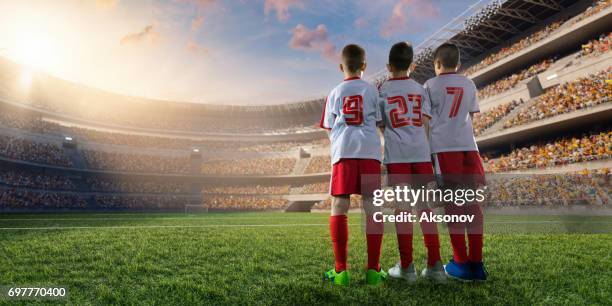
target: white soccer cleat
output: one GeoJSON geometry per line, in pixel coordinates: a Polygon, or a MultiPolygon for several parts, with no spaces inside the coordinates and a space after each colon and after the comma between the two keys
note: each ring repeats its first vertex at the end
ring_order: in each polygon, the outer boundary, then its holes
{"type": "Polygon", "coordinates": [[[426,267],[422,272],[422,277],[429,279],[437,283],[446,283],[447,281],[447,277],[445,272],[444,267],[440,261],[437,261],[433,267],[426,267]]]}
{"type": "Polygon", "coordinates": [[[403,279],[410,283],[412,283],[416,281],[417,277],[417,275],[415,270],[413,264],[410,264],[407,268],[403,269],[402,270],[401,265],[402,264],[398,263],[396,265],[388,270],[388,273],[389,277],[396,279],[403,279]]]}

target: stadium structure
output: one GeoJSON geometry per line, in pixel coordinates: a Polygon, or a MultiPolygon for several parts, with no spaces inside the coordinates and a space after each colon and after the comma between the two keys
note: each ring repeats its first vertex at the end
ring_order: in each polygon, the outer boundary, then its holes
{"type": "MultiPolygon", "coordinates": [[[[3,58],[0,63],[0,205],[0,211],[121,210],[182,211],[190,207],[201,207],[211,210],[267,210],[308,211],[329,206],[327,191],[330,173],[329,140],[318,126],[324,99],[271,106],[229,106],[162,101],[124,96],[87,87],[30,70],[3,58]]],[[[497,173],[553,173],[580,172],[609,174],[612,148],[610,122],[612,115],[612,55],[610,51],[612,15],[612,1],[530,0],[478,2],[418,46],[413,77],[421,83],[434,75],[431,61],[434,48],[445,41],[460,46],[464,71],[479,88],[481,114],[475,120],[477,141],[488,170],[497,173]]],[[[374,83],[385,79],[382,72],[369,77],[374,83]]]]}

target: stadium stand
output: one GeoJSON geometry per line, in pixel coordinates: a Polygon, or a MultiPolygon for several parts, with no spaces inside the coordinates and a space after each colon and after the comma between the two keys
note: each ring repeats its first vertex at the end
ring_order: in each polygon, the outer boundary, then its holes
{"type": "Polygon", "coordinates": [[[248,186],[204,186],[202,190],[202,194],[220,194],[243,195],[255,195],[259,194],[282,195],[289,194],[290,189],[290,185],[271,185],[267,186],[257,185],[250,185],[248,186]]]}
{"type": "Polygon", "coordinates": [[[72,180],[66,177],[54,175],[37,174],[23,171],[12,171],[3,171],[0,175],[0,185],[15,187],[28,187],[36,189],[59,190],[75,190],[77,189],[72,180]]]}
{"type": "Polygon", "coordinates": [[[87,203],[83,197],[76,193],[66,193],[44,192],[21,189],[4,189],[0,191],[0,208],[16,208],[20,209],[29,208],[35,209],[46,208],[50,209],[59,208],[73,208],[80,209],[88,207],[87,203]]]}
{"type": "Polygon", "coordinates": [[[72,167],[72,162],[62,148],[54,144],[48,143],[40,143],[29,141],[29,140],[0,135],[0,155],[8,158],[27,161],[37,163],[61,166],[68,167],[72,167]]]}
{"type": "Polygon", "coordinates": [[[138,172],[153,173],[189,173],[190,169],[190,163],[187,156],[183,157],[158,156],[154,155],[136,154],[109,152],[83,150],[82,152],[89,168],[94,169],[138,172]]]}
{"type": "Polygon", "coordinates": [[[519,125],[569,112],[594,106],[610,102],[610,97],[612,97],[612,86],[606,81],[612,79],[612,67],[607,69],[572,82],[566,83],[560,86],[547,90],[547,92],[537,98],[533,105],[522,111],[513,118],[509,119],[504,125],[504,129],[519,125]]]}
{"type": "Polygon", "coordinates": [[[537,168],[554,166],[562,164],[575,163],[586,161],[609,159],[612,157],[612,131],[608,131],[594,134],[578,138],[565,138],[549,143],[540,143],[514,150],[510,153],[506,155],[502,155],[499,159],[489,161],[489,169],[493,172],[502,172],[532,168],[537,168]]]}
{"type": "MultiPolygon", "coordinates": [[[[328,191],[330,170],[329,141],[323,132],[315,128],[322,112],[322,99],[276,106],[199,105],[123,96],[101,91],[43,75],[36,79],[28,96],[21,95],[10,85],[20,68],[7,60],[0,60],[0,172],[0,208],[142,210],[168,210],[183,211],[185,205],[202,204],[213,210],[278,210],[287,208],[295,198],[317,199],[314,209],[330,209],[330,200],[319,201],[328,191]],[[65,136],[72,136],[79,141],[77,147],[69,150],[60,145],[65,136]],[[196,147],[204,156],[196,161],[189,156],[196,147]],[[15,165],[30,167],[26,170],[13,169],[15,165]]],[[[609,169],[590,170],[577,176],[556,175],[532,177],[521,175],[531,169],[551,169],[568,164],[582,165],[591,161],[612,162],[609,124],[593,133],[588,131],[602,122],[569,120],[571,124],[555,125],[555,129],[535,129],[525,136],[507,142],[505,137],[517,127],[528,128],[535,122],[584,109],[595,109],[610,102],[612,69],[583,63],[609,56],[611,32],[600,29],[582,37],[566,39],[567,48],[538,53],[512,67],[496,65],[517,53],[526,52],[533,44],[548,43],[548,38],[611,8],[612,1],[593,1],[592,5],[574,1],[560,0],[556,9],[523,0],[496,1],[468,18],[457,20],[463,27],[441,40],[439,32],[433,41],[449,40],[459,46],[469,75],[476,77],[486,70],[493,70],[492,76],[474,82],[479,86],[479,98],[487,103],[473,121],[479,146],[486,137],[497,139],[496,144],[482,147],[481,153],[487,157],[487,169],[495,174],[510,172],[521,176],[510,182],[492,181],[492,186],[502,191],[492,196],[491,206],[555,205],[555,195],[563,203],[609,205],[609,169]],[[576,186],[576,191],[557,196],[554,188],[576,186]],[[517,90],[525,93],[525,99],[512,96],[517,90]],[[553,186],[538,195],[540,186],[553,186]],[[525,194],[517,203],[512,194],[525,194]],[[563,69],[579,67],[580,73],[563,69]],[[511,15],[518,10],[522,15],[511,15]]],[[[416,50],[417,69],[410,75],[420,82],[432,75],[431,60],[433,45],[424,45],[416,50]]],[[[359,197],[351,197],[351,208],[359,208],[359,197]]],[[[373,75],[373,82],[383,82],[387,75],[373,75]]]]}
{"type": "Polygon", "coordinates": [[[326,156],[315,156],[311,158],[310,162],[306,168],[304,172],[308,174],[311,173],[317,173],[330,172],[331,170],[331,160],[329,156],[325,155],[326,156]]]}
{"type": "Polygon", "coordinates": [[[486,129],[490,127],[494,124],[498,122],[507,115],[518,106],[524,103],[523,99],[518,101],[514,100],[514,101],[500,105],[488,110],[474,115],[474,131],[476,136],[482,134],[486,129]]]}
{"type": "Polygon", "coordinates": [[[296,158],[270,158],[268,159],[253,159],[231,160],[223,160],[206,162],[202,164],[202,174],[223,175],[282,175],[291,173],[296,161],[296,158]]]}

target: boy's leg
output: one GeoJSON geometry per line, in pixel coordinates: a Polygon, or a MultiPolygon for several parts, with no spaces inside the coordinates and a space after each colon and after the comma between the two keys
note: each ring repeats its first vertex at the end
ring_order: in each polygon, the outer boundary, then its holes
{"type": "MultiPolygon", "coordinates": [[[[453,254],[454,261],[461,264],[466,263],[470,260],[467,255],[467,250],[465,238],[465,232],[466,230],[465,223],[461,222],[450,222],[447,224],[449,232],[453,254]]],[[[445,206],[445,213],[450,216],[457,215],[464,215],[464,211],[463,207],[458,206],[452,203],[450,203],[445,206]]]]}
{"type": "MultiPolygon", "coordinates": [[[[442,175],[442,187],[452,189],[455,184],[456,186],[457,177],[463,172],[463,152],[445,152],[434,154],[434,163],[436,175],[442,175]]],[[[466,228],[464,223],[460,222],[450,222],[447,224],[449,232],[453,254],[454,261],[460,264],[468,263],[467,248],[465,238],[465,232],[466,228]]],[[[445,214],[450,215],[463,215],[464,211],[463,206],[458,206],[453,203],[447,203],[445,206],[445,214]]]]}
{"type": "MultiPolygon", "coordinates": [[[[468,203],[465,207],[465,214],[474,216],[473,222],[466,224],[469,246],[469,262],[478,263],[482,262],[482,257],[484,224],[484,219],[481,205],[477,203],[468,203]]],[[[473,152],[465,152],[465,168],[466,172],[473,176],[472,179],[474,186],[485,185],[485,179],[484,170],[481,159],[478,152],[473,152]]]]}
{"type": "Polygon", "coordinates": [[[483,236],[483,214],[482,209],[480,205],[475,203],[465,207],[465,213],[468,215],[474,215],[473,222],[468,222],[466,228],[467,226],[467,233],[469,245],[469,261],[475,263],[482,262],[483,236]]]}
{"type": "Polygon", "coordinates": [[[373,216],[375,212],[380,211],[380,207],[374,207],[372,200],[374,190],[380,188],[380,163],[375,160],[360,160],[360,170],[362,190],[361,191],[363,204],[362,203],[366,216],[366,231],[368,262],[368,269],[373,269],[380,272],[380,257],[384,228],[384,223],[380,222],[375,222],[373,216]]]}
{"type": "MultiPolygon", "coordinates": [[[[396,222],[395,224],[396,228],[398,245],[400,257],[400,264],[402,269],[408,268],[413,261],[413,226],[411,222],[396,222]]],[[[409,213],[412,211],[409,209],[400,209],[395,210],[396,215],[403,213],[409,213]]]]}
{"type": "MultiPolygon", "coordinates": [[[[413,226],[411,222],[395,222],[396,233],[400,258],[400,267],[404,269],[408,268],[413,261],[413,226]]],[[[392,187],[406,185],[409,180],[411,171],[411,167],[409,163],[386,164],[387,172],[388,185],[392,187]]],[[[407,203],[394,203],[395,210],[395,214],[398,215],[405,213],[411,213],[412,209],[407,203]]]]}
{"type": "MultiPolygon", "coordinates": [[[[439,261],[441,261],[439,236],[436,222],[422,221],[420,224],[424,239],[424,243],[427,250],[427,266],[432,267],[439,261]]],[[[418,186],[425,186],[434,179],[433,176],[434,173],[432,164],[428,162],[424,162],[422,163],[415,163],[412,165],[415,181],[418,186]]],[[[420,203],[417,207],[419,218],[423,214],[431,215],[433,212],[426,203],[420,203]]]]}
{"type": "Polygon", "coordinates": [[[335,267],[337,273],[347,269],[348,245],[348,219],[347,214],[350,203],[350,196],[346,195],[341,196],[334,196],[332,200],[332,204],[330,220],[330,232],[335,258],[335,267]]]}
{"type": "MultiPolygon", "coordinates": [[[[440,245],[437,224],[434,222],[424,221],[420,223],[421,230],[424,238],[424,242],[427,252],[427,265],[431,267],[441,260],[440,251],[440,245]]],[[[430,208],[426,208],[418,211],[418,216],[420,216],[423,214],[432,214],[433,212],[430,208]]]]}

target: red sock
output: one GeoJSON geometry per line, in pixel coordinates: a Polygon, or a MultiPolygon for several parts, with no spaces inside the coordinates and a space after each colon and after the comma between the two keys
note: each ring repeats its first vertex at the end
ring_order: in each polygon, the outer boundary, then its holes
{"type": "Polygon", "coordinates": [[[384,223],[374,221],[372,215],[367,215],[366,228],[367,249],[368,257],[368,269],[375,269],[376,271],[380,271],[380,257],[383,235],[384,227],[384,223]]]}
{"type": "MultiPolygon", "coordinates": [[[[441,260],[440,251],[440,245],[438,231],[437,226],[435,222],[420,222],[420,226],[423,234],[424,239],[424,243],[427,250],[427,266],[434,266],[436,262],[441,260]]],[[[429,214],[433,213],[431,209],[423,209],[418,214],[419,218],[424,213],[429,214]]]]}
{"type": "MultiPolygon", "coordinates": [[[[407,268],[413,261],[413,224],[410,222],[396,222],[395,224],[396,228],[400,258],[400,263],[402,268],[407,268]]],[[[403,212],[409,212],[411,211],[395,210],[396,215],[397,215],[403,212]]]]}
{"type": "Polygon", "coordinates": [[[474,219],[471,223],[469,222],[466,224],[468,236],[469,246],[469,260],[472,262],[482,262],[483,236],[483,214],[482,209],[479,204],[474,204],[465,207],[466,215],[474,215],[474,219]]]}
{"type": "MultiPolygon", "coordinates": [[[[469,261],[467,254],[465,236],[465,224],[460,222],[454,223],[449,222],[447,225],[449,230],[450,238],[453,251],[453,255],[455,262],[460,263],[465,263],[469,261]]],[[[448,215],[463,215],[463,207],[451,203],[445,206],[445,213],[448,215]]]]}
{"type": "Polygon", "coordinates": [[[330,230],[333,247],[335,258],[335,265],[336,273],[347,269],[348,240],[348,219],[346,215],[337,215],[330,217],[330,230]]]}

